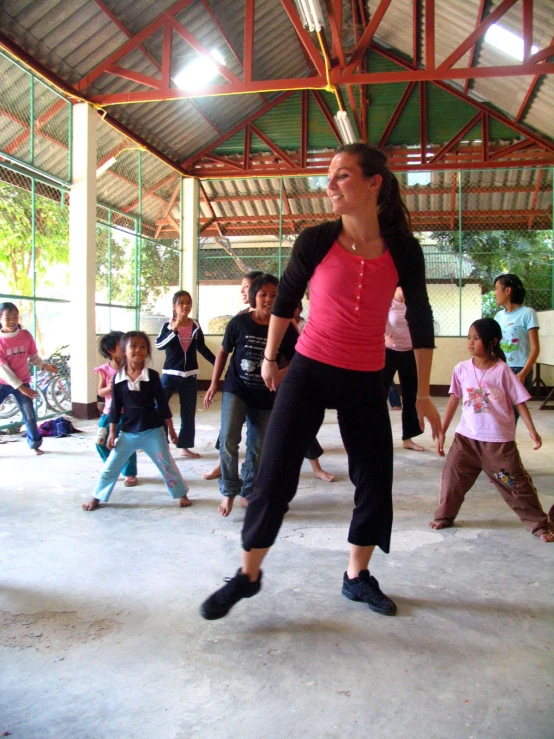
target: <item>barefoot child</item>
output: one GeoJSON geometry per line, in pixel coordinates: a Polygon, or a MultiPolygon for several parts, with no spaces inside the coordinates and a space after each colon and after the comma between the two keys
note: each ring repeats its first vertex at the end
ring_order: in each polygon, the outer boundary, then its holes
{"type": "MultiPolygon", "coordinates": [[[[468,335],[468,349],[472,359],[459,363],[454,369],[449,397],[442,424],[442,432],[446,434],[461,398],[463,399],[462,415],[441,476],[440,503],[429,526],[436,529],[452,526],[467,493],[475,482],[481,471],[486,473],[505,501],[519,517],[525,527],[544,542],[554,542],[554,537],[532,481],[522,464],[515,441],[516,424],[512,406],[517,408],[537,449],[541,447],[542,441],[534,426],[526,402],[531,396],[505,363],[505,356],[500,346],[502,334],[499,324],[494,319],[486,318],[475,321],[471,326],[468,335]]],[[[443,444],[439,441],[438,452],[444,457],[443,444]]]]}
{"type": "Polygon", "coordinates": [[[197,351],[213,365],[216,358],[205,344],[204,337],[198,321],[189,317],[192,307],[192,298],[188,292],[182,290],[175,293],[173,297],[173,319],[163,324],[155,343],[156,348],[165,350],[166,354],[161,380],[165,396],[168,403],[175,391],[179,393],[181,423],[177,446],[180,450],[180,455],[192,458],[200,458],[199,454],[192,451],[195,441],[195,422],[197,391],[197,378],[198,370],[197,351]]]}
{"type": "MultiPolygon", "coordinates": [[[[277,292],[278,278],[264,273],[252,283],[250,290],[250,301],[253,311],[235,316],[227,326],[222,345],[217,355],[211,384],[204,399],[205,408],[209,407],[218,388],[218,383],[226,364],[228,356],[232,353],[231,363],[226,374],[223,392],[221,415],[220,456],[222,475],[220,479],[220,491],[224,498],[218,509],[222,516],[228,516],[232,509],[235,496],[240,495],[246,501],[251,495],[254,477],[258,466],[262,445],[274,400],[274,395],[266,386],[261,377],[260,368],[263,360],[271,311],[277,292]],[[242,427],[246,419],[247,428],[245,460],[241,470],[242,483],[238,471],[238,455],[242,427]]],[[[295,329],[289,326],[280,347],[280,352],[288,361],[293,357],[297,335],[295,329]]]]}
{"type": "Polygon", "coordinates": [[[43,370],[56,374],[58,370],[55,365],[45,363],[38,354],[35,342],[31,334],[19,325],[19,312],[15,304],[3,301],[0,305],[0,405],[9,394],[13,395],[20,409],[27,431],[27,442],[30,448],[38,455],[45,453],[39,448],[42,444],[42,437],[38,431],[35,411],[33,405],[33,399],[37,396],[37,392],[30,387],[30,378],[29,363],[43,370]]]}
{"type": "MultiPolygon", "coordinates": [[[[112,379],[120,369],[122,356],[121,349],[121,339],[124,334],[120,331],[111,331],[99,340],[99,352],[109,361],[93,370],[99,377],[97,394],[104,399],[104,405],[103,414],[99,420],[96,447],[101,459],[105,462],[111,452],[106,446],[109,424],[109,414],[112,403],[112,379]]],[[[137,474],[137,460],[136,453],[132,453],[121,472],[125,478],[124,485],[129,488],[138,485],[137,474]]],[[[116,436],[120,433],[123,419],[119,420],[116,436]]]]}
{"type": "Polygon", "coordinates": [[[91,499],[83,506],[83,510],[95,510],[101,502],[107,502],[119,475],[129,457],[139,449],[145,451],[159,469],[171,497],[178,500],[181,508],[192,505],[187,496],[188,488],[170,454],[164,426],[164,421],[172,441],[177,440],[170,411],[165,398],[158,373],[144,365],[151,354],[150,342],[147,335],[139,331],[125,333],[121,340],[122,360],[121,368],[112,380],[112,404],[109,416],[109,433],[106,447],[112,451],[105,463],[91,499]],[[124,407],[125,411],[121,432],[116,442],[117,429],[124,407]]]}

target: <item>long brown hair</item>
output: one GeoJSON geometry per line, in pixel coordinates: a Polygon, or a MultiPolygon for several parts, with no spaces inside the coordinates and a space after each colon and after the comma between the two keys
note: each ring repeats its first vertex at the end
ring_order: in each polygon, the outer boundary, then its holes
{"type": "Polygon", "coordinates": [[[355,156],[364,176],[368,178],[378,173],[382,178],[382,183],[379,192],[377,204],[379,224],[382,235],[389,235],[412,236],[411,221],[409,212],[401,197],[398,180],[388,167],[386,154],[370,144],[362,143],[355,143],[342,146],[337,150],[336,154],[344,153],[355,156]]]}

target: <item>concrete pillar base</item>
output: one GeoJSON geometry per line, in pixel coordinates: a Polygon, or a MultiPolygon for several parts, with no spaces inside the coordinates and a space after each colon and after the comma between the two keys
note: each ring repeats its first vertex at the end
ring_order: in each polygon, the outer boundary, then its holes
{"type": "Polygon", "coordinates": [[[76,402],[72,402],[72,415],[76,418],[88,420],[93,419],[100,417],[100,414],[96,402],[88,403],[76,402]]]}

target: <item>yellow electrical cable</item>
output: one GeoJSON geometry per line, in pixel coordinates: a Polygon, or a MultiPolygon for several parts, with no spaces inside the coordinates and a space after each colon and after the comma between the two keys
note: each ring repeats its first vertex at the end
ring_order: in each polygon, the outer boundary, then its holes
{"type": "Polygon", "coordinates": [[[322,54],[324,59],[327,83],[325,89],[326,91],[334,93],[337,100],[339,106],[339,110],[344,111],[336,86],[331,83],[330,78],[330,65],[325,49],[320,31],[316,31],[322,54]]]}

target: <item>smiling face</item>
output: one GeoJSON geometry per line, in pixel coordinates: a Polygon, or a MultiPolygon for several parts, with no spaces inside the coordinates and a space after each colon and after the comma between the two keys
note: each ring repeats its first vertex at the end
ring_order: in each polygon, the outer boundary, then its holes
{"type": "Polygon", "coordinates": [[[247,278],[243,278],[241,284],[240,293],[243,304],[250,306],[249,296],[249,292],[252,282],[253,281],[247,278]]]}
{"type": "Polygon", "coordinates": [[[127,343],[125,347],[125,355],[127,364],[135,366],[143,366],[149,354],[148,345],[145,339],[139,336],[140,337],[132,337],[127,343]]]}
{"type": "Polygon", "coordinates": [[[7,310],[2,313],[0,318],[0,322],[2,325],[2,332],[9,333],[13,333],[18,328],[19,320],[19,313],[17,309],[7,310]]]}
{"type": "Polygon", "coordinates": [[[381,175],[376,174],[365,178],[356,156],[343,152],[334,157],[329,168],[327,193],[332,203],[334,213],[338,215],[349,215],[360,212],[364,214],[370,206],[376,206],[379,189],[382,181],[381,175]]]}
{"type": "Polygon", "coordinates": [[[174,310],[176,319],[180,321],[188,317],[192,309],[192,301],[189,295],[181,295],[173,305],[174,310]]]}
{"type": "Polygon", "coordinates": [[[261,286],[256,295],[256,303],[255,308],[256,312],[265,317],[270,317],[273,304],[277,295],[277,286],[269,283],[261,286]]]}

